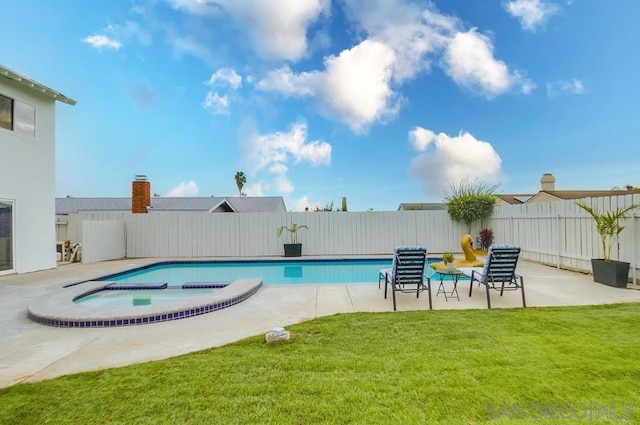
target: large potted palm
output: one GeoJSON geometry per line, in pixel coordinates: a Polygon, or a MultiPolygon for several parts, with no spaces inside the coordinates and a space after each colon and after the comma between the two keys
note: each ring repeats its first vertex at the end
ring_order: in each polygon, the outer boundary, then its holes
{"type": "Polygon", "coordinates": [[[591,259],[594,281],[600,283],[616,287],[626,287],[628,282],[630,263],[610,259],[613,245],[617,242],[619,236],[625,227],[621,225],[620,220],[627,218],[630,211],[638,207],[637,204],[603,213],[598,211],[582,202],[578,202],[577,205],[588,213],[594,220],[596,225],[596,229],[600,236],[604,259],[591,259]]]}
{"type": "Polygon", "coordinates": [[[297,257],[301,256],[302,244],[298,243],[297,236],[297,232],[301,229],[308,229],[307,225],[299,225],[294,223],[289,227],[285,226],[281,226],[278,230],[278,236],[281,236],[285,230],[289,233],[290,243],[284,243],[284,253],[285,257],[297,257]]]}

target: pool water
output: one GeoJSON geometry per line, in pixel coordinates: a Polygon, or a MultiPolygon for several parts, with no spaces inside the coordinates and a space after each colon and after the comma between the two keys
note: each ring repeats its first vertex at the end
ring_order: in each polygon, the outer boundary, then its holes
{"type": "Polygon", "coordinates": [[[241,278],[263,278],[263,285],[285,285],[364,283],[377,283],[379,269],[391,268],[392,260],[354,260],[310,261],[301,261],[211,262],[195,263],[164,263],[114,276],[108,276],[98,280],[107,280],[119,283],[154,283],[158,282],[167,283],[169,287],[176,286],[191,282],[231,282],[241,278]]]}
{"type": "Polygon", "coordinates": [[[195,297],[211,293],[214,289],[184,289],[173,287],[175,288],[142,290],[104,290],[81,298],[75,301],[83,305],[93,307],[107,307],[116,308],[130,306],[159,305],[195,297]]]}
{"type": "MultiPolygon", "coordinates": [[[[377,283],[380,269],[392,268],[392,259],[381,260],[377,260],[257,261],[202,262],[168,262],[155,264],[134,270],[104,277],[94,280],[114,282],[116,287],[119,284],[150,284],[167,283],[167,289],[141,289],[105,290],[74,300],[79,304],[96,307],[116,307],[153,305],[162,304],[208,294],[217,289],[207,288],[183,289],[182,285],[195,284],[229,283],[242,278],[259,278],[263,280],[263,285],[303,285],[320,284],[377,283]]],[[[425,275],[432,278],[435,273],[428,265],[425,270],[425,275]]],[[[428,262],[440,262],[440,258],[433,258],[428,262]]]]}

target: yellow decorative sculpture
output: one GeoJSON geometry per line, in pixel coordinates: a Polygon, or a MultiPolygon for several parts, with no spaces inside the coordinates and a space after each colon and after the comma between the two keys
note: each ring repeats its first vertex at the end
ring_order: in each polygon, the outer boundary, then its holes
{"type": "MultiPolygon", "coordinates": [[[[483,262],[478,260],[471,246],[472,239],[471,235],[465,234],[461,239],[461,246],[465,256],[464,260],[460,259],[454,261],[454,265],[456,268],[461,267],[481,267],[485,264],[483,262]]],[[[434,269],[445,269],[448,267],[442,262],[431,264],[429,265],[434,269]]]]}

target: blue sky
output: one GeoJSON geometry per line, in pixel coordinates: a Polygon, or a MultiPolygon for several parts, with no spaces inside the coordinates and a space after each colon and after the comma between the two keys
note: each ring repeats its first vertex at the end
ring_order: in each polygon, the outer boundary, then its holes
{"type": "Polygon", "coordinates": [[[38,0],[4,1],[0,24],[4,42],[0,44],[0,62],[4,65],[78,101],[76,106],[57,104],[56,196],[129,196],[134,175],[147,174],[154,192],[163,196],[237,196],[234,174],[243,170],[249,178],[244,190],[250,196],[283,196],[290,211],[340,202],[346,195],[350,210],[395,210],[400,202],[440,202],[451,184],[467,178],[498,184],[500,193],[537,193],[543,172],[556,175],[556,189],[604,189],[638,185],[640,65],[639,1],[604,2],[592,0],[415,1],[397,0],[142,0],[128,1],[38,0]]]}

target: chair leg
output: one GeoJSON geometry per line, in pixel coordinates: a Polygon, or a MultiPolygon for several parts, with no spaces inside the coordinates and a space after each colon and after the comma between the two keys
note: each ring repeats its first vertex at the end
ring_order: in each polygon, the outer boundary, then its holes
{"type": "Polygon", "coordinates": [[[472,293],[473,285],[474,281],[473,278],[471,278],[470,283],[469,297],[471,297],[472,293]]]}
{"type": "Polygon", "coordinates": [[[397,311],[396,304],[396,291],[394,287],[392,286],[391,290],[392,288],[393,305],[393,310],[396,311],[397,311]]]}
{"type": "Polygon", "coordinates": [[[429,309],[431,310],[433,309],[432,304],[431,286],[429,277],[428,279],[427,277],[427,288],[429,303],[429,309]]]}
{"type": "Polygon", "coordinates": [[[388,279],[385,275],[385,282],[384,295],[384,299],[387,299],[387,289],[388,283],[388,279]]]}
{"type": "Polygon", "coordinates": [[[490,289],[488,284],[485,284],[486,292],[487,301],[488,305],[488,309],[491,309],[490,293],[490,289]]]}
{"type": "Polygon", "coordinates": [[[523,308],[524,307],[526,307],[525,292],[523,280],[523,278],[522,276],[518,276],[520,277],[520,285],[522,293],[523,308]]]}

